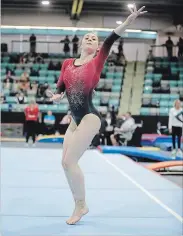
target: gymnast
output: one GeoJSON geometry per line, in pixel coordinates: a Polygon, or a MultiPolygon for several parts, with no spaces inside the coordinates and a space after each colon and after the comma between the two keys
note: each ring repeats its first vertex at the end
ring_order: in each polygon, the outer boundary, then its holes
{"type": "Polygon", "coordinates": [[[69,102],[72,118],[72,120],[65,134],[64,139],[63,148],[62,165],[75,202],[75,208],[71,217],[66,222],[67,224],[72,225],[79,221],[83,216],[89,212],[86,202],[85,195],[85,191],[84,176],[78,164],[79,160],[85,151],[89,146],[95,135],[99,132],[101,125],[101,119],[99,114],[92,103],[92,95],[95,88],[100,79],[100,75],[113,43],[118,39],[129,25],[132,24],[139,15],[143,15],[147,11],[143,11],[145,7],[144,6],[138,10],[135,5],[130,9],[131,13],[126,20],[113,31],[105,40],[100,50],[98,50],[99,44],[99,39],[94,33],[88,33],[83,37],[81,45],[81,56],[77,59],[66,59],[63,63],[61,73],[57,85],[57,90],[55,94],[52,94],[51,101],[56,102],[63,98],[65,91],[69,102]]]}

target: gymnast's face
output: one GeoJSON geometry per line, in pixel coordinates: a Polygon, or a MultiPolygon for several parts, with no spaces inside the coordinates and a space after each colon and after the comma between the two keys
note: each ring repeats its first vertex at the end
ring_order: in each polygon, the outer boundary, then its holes
{"type": "Polygon", "coordinates": [[[96,52],[99,46],[99,42],[98,38],[95,34],[91,33],[89,33],[85,35],[82,40],[81,48],[89,54],[92,54],[96,52]]]}

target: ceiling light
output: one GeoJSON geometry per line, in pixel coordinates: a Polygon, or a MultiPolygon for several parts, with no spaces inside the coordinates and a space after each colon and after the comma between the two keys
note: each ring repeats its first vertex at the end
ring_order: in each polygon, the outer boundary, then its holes
{"type": "Polygon", "coordinates": [[[43,4],[41,5],[49,5],[50,3],[50,2],[45,0],[45,1],[40,2],[43,4]]]}
{"type": "Polygon", "coordinates": [[[130,29],[126,29],[125,32],[133,32],[131,33],[135,32],[133,33],[138,33],[142,32],[142,30],[130,29]]]}
{"type": "Polygon", "coordinates": [[[128,4],[128,6],[127,4],[128,8],[134,8],[134,4],[128,4]]]}
{"type": "Polygon", "coordinates": [[[116,21],[116,24],[122,24],[122,21],[116,21]]]}

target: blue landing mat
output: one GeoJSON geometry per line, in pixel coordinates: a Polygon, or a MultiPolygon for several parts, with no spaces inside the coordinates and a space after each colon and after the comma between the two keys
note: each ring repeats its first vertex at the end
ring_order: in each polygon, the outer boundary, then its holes
{"type": "MultiPolygon", "coordinates": [[[[161,143],[160,145],[160,149],[166,151],[171,151],[172,149],[172,142],[169,142],[165,143],[161,143]]],[[[181,147],[183,150],[183,145],[181,147]]]]}
{"type": "Polygon", "coordinates": [[[145,158],[150,160],[161,161],[181,160],[183,159],[183,158],[179,157],[173,158],[167,153],[161,151],[157,151],[141,150],[140,148],[132,147],[127,147],[119,146],[121,147],[105,146],[100,146],[99,149],[102,153],[112,153],[121,154],[133,157],[136,157],[140,159],[140,158],[144,159],[145,158]]]}

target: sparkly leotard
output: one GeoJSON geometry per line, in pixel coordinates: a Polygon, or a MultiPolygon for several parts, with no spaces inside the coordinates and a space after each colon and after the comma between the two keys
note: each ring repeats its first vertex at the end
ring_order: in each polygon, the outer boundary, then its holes
{"type": "Polygon", "coordinates": [[[80,66],[74,65],[75,59],[66,59],[62,66],[61,74],[58,81],[57,86],[57,92],[60,93],[66,91],[67,98],[69,103],[72,116],[78,126],[85,114],[92,113],[96,115],[100,118],[100,115],[93,105],[92,101],[92,97],[93,91],[98,83],[100,78],[100,75],[102,71],[105,61],[107,58],[112,45],[120,36],[112,32],[105,40],[101,48],[96,57],[87,63],[80,66]]]}

